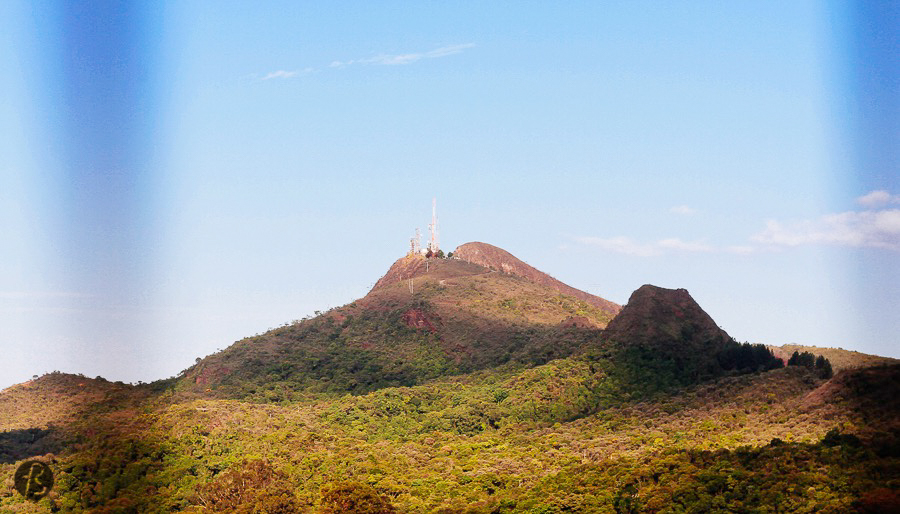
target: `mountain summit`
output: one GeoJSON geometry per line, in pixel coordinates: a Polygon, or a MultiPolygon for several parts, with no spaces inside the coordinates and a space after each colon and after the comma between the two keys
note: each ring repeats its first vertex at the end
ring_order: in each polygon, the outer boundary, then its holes
{"type": "Polygon", "coordinates": [[[373,291],[378,290],[401,281],[423,276],[429,273],[434,277],[439,274],[442,279],[483,274],[492,271],[498,271],[505,274],[522,278],[539,286],[551,289],[561,294],[573,297],[613,315],[617,314],[621,309],[621,305],[572,287],[533,267],[519,259],[504,249],[482,242],[470,242],[459,246],[452,252],[453,257],[450,262],[456,261],[458,264],[448,266],[442,264],[442,259],[428,259],[418,254],[408,255],[397,260],[383,277],[373,286],[373,291]]]}

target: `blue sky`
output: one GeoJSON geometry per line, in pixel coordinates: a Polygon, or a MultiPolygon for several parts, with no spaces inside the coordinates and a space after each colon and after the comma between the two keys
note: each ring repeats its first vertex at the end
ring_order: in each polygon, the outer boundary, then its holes
{"type": "Polygon", "coordinates": [[[168,2],[149,7],[117,2],[24,3],[0,2],[0,132],[0,327],[0,388],[55,369],[130,382],[168,377],[233,341],[358,298],[403,254],[415,228],[427,229],[432,198],[437,196],[443,248],[477,240],[498,245],[565,282],[622,304],[643,283],[685,288],[738,341],[836,346],[900,358],[900,270],[900,185],[898,181],[898,8],[888,2],[844,3],[810,2],[581,2],[557,3],[289,2],[168,2]]]}

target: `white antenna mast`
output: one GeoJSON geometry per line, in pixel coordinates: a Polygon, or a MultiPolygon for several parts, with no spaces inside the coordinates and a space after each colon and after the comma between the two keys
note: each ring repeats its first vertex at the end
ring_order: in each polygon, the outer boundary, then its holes
{"type": "Polygon", "coordinates": [[[433,206],[432,221],[430,225],[429,224],[430,236],[431,238],[429,244],[429,248],[433,254],[437,253],[439,250],[438,223],[436,213],[436,198],[433,198],[433,206]]]}

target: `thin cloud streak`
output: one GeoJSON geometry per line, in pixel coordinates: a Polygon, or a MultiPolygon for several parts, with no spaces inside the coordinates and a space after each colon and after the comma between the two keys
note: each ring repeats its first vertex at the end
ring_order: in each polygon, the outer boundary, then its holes
{"type": "Polygon", "coordinates": [[[290,78],[295,77],[299,75],[299,71],[295,71],[277,70],[279,71],[271,72],[260,79],[264,81],[273,79],[278,78],[290,78]]]}
{"type": "Polygon", "coordinates": [[[639,243],[630,238],[623,236],[604,238],[589,236],[575,237],[576,242],[605,251],[639,257],[652,257],[675,253],[712,253],[716,252],[739,253],[746,253],[746,248],[740,247],[717,248],[702,242],[684,241],[678,238],[667,238],[651,243],[639,243]]]}
{"type": "Polygon", "coordinates": [[[301,70],[278,70],[267,74],[258,79],[261,81],[266,81],[276,79],[289,79],[312,73],[316,71],[314,68],[308,67],[301,70]]]}
{"type": "MultiPolygon", "coordinates": [[[[347,60],[346,61],[334,60],[328,64],[327,68],[337,69],[344,68],[354,65],[378,65],[389,66],[406,65],[423,60],[440,58],[458,54],[476,46],[473,42],[440,47],[430,51],[401,54],[380,54],[373,57],[347,60]]],[[[301,72],[279,70],[268,74],[261,80],[267,80],[273,78],[289,78],[297,76],[301,72]]],[[[316,72],[316,68],[306,68],[302,73],[316,72]]]]}
{"type": "Polygon", "coordinates": [[[394,55],[384,54],[368,59],[360,61],[367,64],[388,65],[402,65],[409,64],[424,59],[430,59],[444,57],[461,53],[465,50],[476,46],[472,43],[460,44],[442,47],[428,52],[394,55]]]}

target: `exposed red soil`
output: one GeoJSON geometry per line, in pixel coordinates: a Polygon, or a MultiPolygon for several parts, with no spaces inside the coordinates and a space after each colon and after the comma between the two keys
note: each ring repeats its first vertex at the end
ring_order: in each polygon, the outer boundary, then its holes
{"type": "Polygon", "coordinates": [[[226,367],[208,366],[204,366],[195,377],[195,384],[200,385],[214,384],[220,381],[221,377],[226,376],[232,371],[226,367]]]}
{"type": "Polygon", "coordinates": [[[421,309],[409,309],[404,313],[403,318],[404,321],[409,327],[419,329],[425,329],[431,332],[435,332],[436,328],[421,309]]]}

